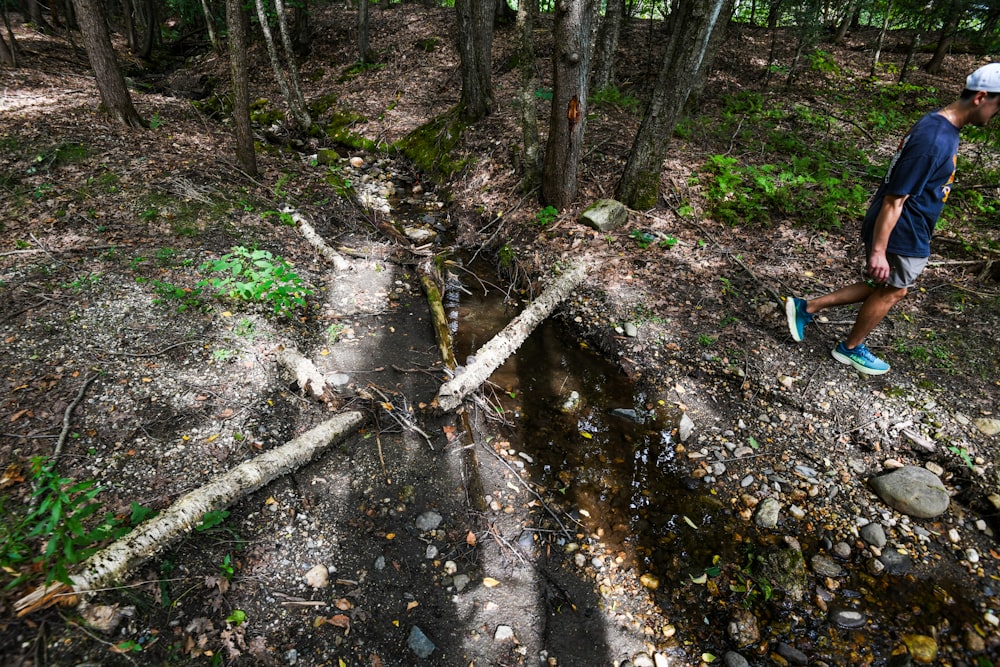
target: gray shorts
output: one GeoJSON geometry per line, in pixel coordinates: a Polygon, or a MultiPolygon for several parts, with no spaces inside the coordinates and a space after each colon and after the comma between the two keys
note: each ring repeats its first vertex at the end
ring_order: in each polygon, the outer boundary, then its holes
{"type": "Polygon", "coordinates": [[[864,281],[872,287],[883,286],[890,286],[898,288],[911,288],[928,263],[930,257],[913,257],[897,255],[892,253],[886,253],[886,259],[890,267],[890,274],[888,280],[882,285],[877,285],[865,272],[864,281]]]}

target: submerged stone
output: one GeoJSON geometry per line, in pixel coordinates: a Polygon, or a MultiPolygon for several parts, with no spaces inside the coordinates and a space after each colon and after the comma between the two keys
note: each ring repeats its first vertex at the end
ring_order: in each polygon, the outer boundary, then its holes
{"type": "Polygon", "coordinates": [[[436,646],[424,633],[418,626],[414,625],[411,629],[407,642],[408,646],[412,652],[421,658],[427,658],[436,650],[436,646]]]}

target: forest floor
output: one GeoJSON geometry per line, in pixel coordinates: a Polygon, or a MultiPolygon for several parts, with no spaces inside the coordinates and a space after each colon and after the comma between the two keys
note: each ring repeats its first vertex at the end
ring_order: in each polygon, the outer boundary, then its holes
{"type": "MultiPolygon", "coordinates": [[[[513,110],[512,28],[496,35],[497,111],[464,134],[456,151],[470,158],[464,170],[441,182],[398,157],[290,135],[263,49],[252,51],[261,177],[252,180],[235,167],[228,125],[191,99],[225,91],[227,61],[209,51],[165,60],[160,73],[124,58],[137,108],[155,127],[130,131],[106,120],[83,51],[21,26],[23,68],[0,71],[0,369],[0,432],[6,576],[29,575],[0,596],[0,661],[14,665],[111,664],[552,665],[697,664],[730,651],[725,663],[862,665],[925,659],[921,638],[930,641],[942,666],[998,659],[998,437],[984,432],[1000,410],[1000,289],[994,272],[996,232],[951,221],[940,234],[929,271],[870,340],[894,368],[881,378],[861,377],[828,356],[853,319],[851,312],[829,313],[796,345],[788,333],[780,297],[816,295],[852,280],[859,268],[858,220],[821,228],[784,221],[733,226],[710,217],[701,165],[732,150],[742,123],[726,111],[740,93],[816,112],[830,132],[853,137],[874,165],[884,165],[900,136],[875,130],[833,105],[823,91],[864,89],[871,35],[853,35],[846,47],[823,46],[839,69],[804,71],[793,87],[765,92],[768,34],[743,28],[731,30],[692,121],[670,146],[657,209],[632,212],[622,228],[598,234],[575,220],[588,203],[612,194],[640,117],[626,105],[593,107],[576,206],[546,219],[534,197],[521,192],[512,159],[521,136],[513,110]],[[804,595],[726,554],[720,562],[696,548],[664,557],[689,515],[670,511],[670,532],[648,514],[631,523],[612,513],[607,498],[583,496],[585,470],[533,470],[531,436],[509,428],[528,407],[504,403],[506,424],[470,404],[466,423],[432,404],[444,372],[417,269],[442,248],[384,233],[397,213],[380,209],[379,189],[391,184],[414,214],[412,222],[497,265],[512,302],[527,302],[564,261],[587,261],[591,274],[557,316],[576,341],[600,352],[627,377],[644,408],[683,411],[695,426],[692,439],[668,443],[672,469],[713,501],[730,546],[800,550],[809,564],[804,595]],[[82,607],[61,606],[16,618],[13,605],[45,569],[12,557],[33,490],[52,478],[32,468],[31,458],[55,456],[59,477],[99,482],[101,507],[126,524],[136,504],[158,512],[209,480],[348,408],[364,411],[366,424],[308,465],[245,497],[82,607]],[[270,306],[217,299],[198,287],[202,266],[239,246],[258,248],[284,259],[313,291],[305,307],[277,315],[270,306]],[[910,519],[882,504],[866,487],[867,478],[903,464],[930,467],[952,495],[951,509],[933,520],[910,519]],[[297,348],[340,390],[327,401],[312,400],[275,359],[280,348],[297,348]],[[304,215],[349,264],[337,272],[281,213],[288,204],[304,215]],[[755,510],[766,497],[782,503],[778,526],[762,527],[755,510]],[[888,544],[866,544],[857,531],[868,522],[884,527],[888,544]],[[837,609],[864,610],[861,629],[837,622],[837,609]],[[833,553],[841,572],[827,572],[814,557],[833,553]],[[319,157],[324,148],[340,149],[344,162],[319,157]],[[776,596],[750,590],[769,579],[776,596]]],[[[354,68],[353,15],[339,6],[314,9],[315,42],[300,71],[318,123],[332,126],[351,113],[350,133],[391,144],[455,106],[460,88],[453,11],[404,5],[371,13],[376,67],[354,68]]],[[[663,36],[637,22],[624,38],[619,73],[639,95],[652,81],[663,36]]],[[[946,103],[980,59],[953,53],[938,77],[915,71],[898,111],[915,114],[933,88],[946,103]]],[[[973,163],[995,161],[990,149],[971,147],[973,163]]],[[[792,41],[777,44],[777,62],[791,60],[792,41]]],[[[889,44],[883,61],[898,66],[903,56],[889,44]]],[[[791,136],[816,130],[792,125],[774,130],[791,136]]],[[[635,481],[607,481],[612,496],[635,481]]],[[[793,160],[757,149],[761,160],[793,160]]],[[[865,165],[850,166],[866,187],[865,165]]]]}

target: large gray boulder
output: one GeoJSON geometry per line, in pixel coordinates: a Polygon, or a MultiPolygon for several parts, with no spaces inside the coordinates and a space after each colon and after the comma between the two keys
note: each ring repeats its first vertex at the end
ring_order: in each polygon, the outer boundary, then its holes
{"type": "Polygon", "coordinates": [[[924,468],[915,466],[905,466],[887,474],[872,478],[869,482],[870,486],[885,503],[900,512],[918,518],[933,518],[945,512],[950,504],[950,497],[942,482],[935,474],[924,468]]]}

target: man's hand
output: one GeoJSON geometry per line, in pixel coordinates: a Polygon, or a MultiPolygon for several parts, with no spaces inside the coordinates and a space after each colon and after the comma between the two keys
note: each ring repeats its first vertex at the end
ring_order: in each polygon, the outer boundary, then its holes
{"type": "Polygon", "coordinates": [[[869,255],[866,271],[876,284],[881,285],[886,283],[890,274],[890,268],[884,251],[873,250],[869,255]]]}

